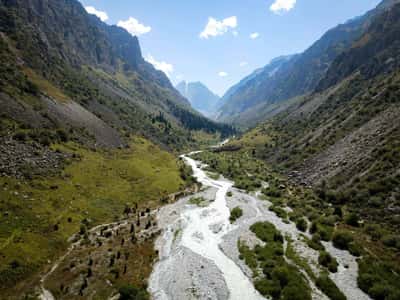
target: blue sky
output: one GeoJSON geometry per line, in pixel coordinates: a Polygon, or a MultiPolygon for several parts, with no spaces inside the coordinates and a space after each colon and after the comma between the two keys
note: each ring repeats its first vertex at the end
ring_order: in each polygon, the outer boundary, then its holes
{"type": "Polygon", "coordinates": [[[203,82],[213,91],[221,95],[231,86],[257,68],[265,65],[273,58],[277,56],[302,52],[330,28],[362,14],[376,6],[381,0],[179,0],[80,0],[93,13],[104,12],[100,15],[107,24],[119,24],[139,36],[143,54],[145,58],[167,73],[174,84],[181,80],[203,82]]]}

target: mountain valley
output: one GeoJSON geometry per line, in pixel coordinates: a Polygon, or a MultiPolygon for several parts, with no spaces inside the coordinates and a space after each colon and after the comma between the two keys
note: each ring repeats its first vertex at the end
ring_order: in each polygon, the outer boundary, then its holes
{"type": "MultiPolygon", "coordinates": [[[[161,71],[144,58],[137,34],[87,12],[87,7],[75,0],[0,0],[0,299],[124,299],[147,300],[189,299],[376,300],[400,300],[400,72],[400,0],[385,0],[363,15],[331,29],[302,53],[278,57],[241,80],[220,97],[200,82],[181,82],[175,86],[176,74],[161,71]]],[[[217,29],[198,38],[203,42],[236,29],[233,19],[208,19],[217,29]]],[[[232,31],[232,39],[240,39],[242,32],[232,31]]]]}

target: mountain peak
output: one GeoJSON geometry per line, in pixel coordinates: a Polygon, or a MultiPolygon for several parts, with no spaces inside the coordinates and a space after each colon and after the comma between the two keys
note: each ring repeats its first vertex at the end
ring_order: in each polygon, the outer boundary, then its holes
{"type": "Polygon", "coordinates": [[[206,116],[210,116],[212,115],[219,100],[219,96],[213,93],[206,85],[199,81],[194,82],[190,82],[182,81],[175,87],[181,94],[183,96],[187,98],[191,104],[193,108],[200,112],[206,116]]]}

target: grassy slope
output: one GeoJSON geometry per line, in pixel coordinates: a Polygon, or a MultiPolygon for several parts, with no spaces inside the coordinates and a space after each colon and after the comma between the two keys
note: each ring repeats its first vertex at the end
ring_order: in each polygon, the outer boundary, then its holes
{"type": "Polygon", "coordinates": [[[1,294],[6,295],[7,290],[18,282],[15,291],[26,283],[25,279],[39,271],[48,261],[52,261],[66,249],[68,238],[79,230],[82,220],[88,219],[90,226],[108,222],[120,218],[126,204],[132,205],[137,202],[140,207],[153,207],[158,205],[160,198],[181,188],[184,183],[180,177],[179,169],[176,159],[170,154],[161,150],[156,146],[141,138],[135,138],[129,149],[105,152],[101,151],[94,152],[81,147],[76,144],[57,145],[52,147],[68,152],[74,153],[76,157],[58,176],[50,178],[37,178],[29,182],[5,177],[0,177],[0,209],[2,213],[0,217],[0,270],[1,294]]]}

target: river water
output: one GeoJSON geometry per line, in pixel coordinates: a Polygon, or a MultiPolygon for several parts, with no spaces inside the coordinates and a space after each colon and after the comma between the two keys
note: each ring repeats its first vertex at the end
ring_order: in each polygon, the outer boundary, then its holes
{"type": "MultiPolygon", "coordinates": [[[[226,196],[228,189],[232,187],[233,183],[226,180],[215,180],[210,178],[197,164],[194,160],[184,155],[183,158],[193,171],[193,175],[203,186],[216,188],[215,200],[209,206],[202,208],[190,206],[181,211],[178,222],[181,224],[181,238],[175,248],[186,248],[206,259],[210,261],[219,269],[228,290],[229,299],[236,300],[253,300],[264,299],[256,290],[251,282],[236,263],[229,258],[221,251],[220,246],[223,236],[235,229],[235,226],[231,225],[229,221],[230,211],[226,202],[226,196]]],[[[179,299],[179,295],[171,295],[171,291],[162,291],[162,287],[163,276],[167,277],[172,275],[165,274],[165,269],[161,266],[168,263],[168,254],[167,256],[159,262],[154,271],[150,280],[150,289],[155,299],[179,299]]],[[[171,245],[171,239],[173,239],[173,235],[169,234],[163,236],[163,243],[167,245],[171,245]]],[[[183,268],[181,272],[187,272],[183,268]]],[[[172,254],[168,250],[167,253],[172,254]]],[[[210,295],[210,299],[214,299],[210,295]]]]}
{"type": "MultiPolygon", "coordinates": [[[[278,230],[285,236],[289,236],[294,241],[293,245],[298,255],[303,259],[309,262],[317,276],[321,270],[318,266],[318,252],[310,248],[301,236],[308,234],[299,231],[295,224],[285,222],[274,213],[267,208],[272,204],[267,200],[260,201],[257,196],[242,192],[232,188],[233,183],[224,179],[215,180],[209,177],[206,172],[201,169],[201,164],[187,156],[181,156],[192,169],[194,177],[204,186],[214,190],[210,204],[206,207],[198,207],[188,204],[188,199],[184,199],[161,209],[158,215],[163,234],[157,239],[156,247],[160,252],[160,260],[155,266],[149,281],[149,290],[155,300],[218,299],[247,300],[264,299],[256,290],[250,279],[245,275],[243,262],[238,259],[239,253],[235,248],[241,232],[245,232],[252,223],[267,221],[275,225],[278,230]],[[244,216],[234,225],[229,223],[230,210],[228,206],[240,205],[244,212],[244,216]],[[233,197],[229,197],[229,203],[225,200],[228,190],[233,191],[233,197]],[[219,281],[224,282],[215,288],[215,282],[219,281]]],[[[332,247],[331,243],[325,243],[326,250],[339,261],[339,272],[329,274],[330,277],[349,300],[372,300],[357,286],[358,268],[356,258],[346,251],[340,251],[332,247]]],[[[309,277],[308,279],[312,292],[312,300],[328,299],[315,285],[309,277]]],[[[199,193],[192,197],[197,197],[203,195],[199,193]]]]}
{"type": "Polygon", "coordinates": [[[205,172],[198,167],[192,158],[184,157],[187,162],[192,168],[196,179],[204,185],[217,188],[216,199],[207,208],[199,209],[192,209],[188,210],[182,214],[185,226],[183,230],[181,245],[190,249],[194,252],[214,262],[223,275],[229,291],[230,299],[246,299],[250,300],[255,299],[263,299],[255,289],[253,285],[238,266],[221,251],[219,245],[222,241],[222,237],[235,228],[229,222],[230,211],[226,202],[226,195],[228,190],[232,185],[232,183],[224,180],[214,180],[208,177],[205,172]],[[215,225],[220,226],[221,230],[216,233],[211,229],[215,225]],[[205,209],[209,213],[204,217],[205,209]]]}
{"type": "MultiPolygon", "coordinates": [[[[182,199],[175,203],[164,207],[158,212],[159,225],[163,232],[156,243],[160,259],[155,266],[149,280],[149,289],[154,300],[189,300],[193,299],[222,300],[255,300],[264,299],[256,290],[250,279],[244,274],[243,262],[238,259],[236,243],[241,231],[247,230],[250,225],[259,221],[267,221],[273,224],[286,236],[290,236],[299,255],[311,263],[315,268],[318,264],[318,252],[310,248],[303,242],[301,236],[306,233],[299,232],[293,223],[288,224],[268,209],[271,204],[267,201],[261,201],[255,196],[232,189],[233,182],[223,179],[215,180],[209,177],[206,172],[202,170],[199,163],[187,156],[181,156],[193,171],[193,175],[206,189],[192,197],[205,196],[211,201],[207,207],[200,207],[188,204],[188,199],[182,199]],[[244,211],[244,216],[234,226],[229,222],[230,211],[226,198],[228,190],[235,192],[229,201],[230,207],[240,204],[244,211]],[[228,236],[232,237],[231,243],[226,244],[228,236]]],[[[329,243],[325,243],[326,250],[339,261],[339,272],[329,275],[348,299],[361,300],[372,300],[357,287],[358,266],[355,257],[346,251],[337,250],[329,243]]],[[[312,291],[313,300],[328,299],[315,286],[312,281],[309,281],[312,291]]],[[[54,300],[53,295],[43,287],[39,299],[46,300],[54,300]]],[[[48,274],[43,277],[42,282],[56,269],[59,263],[74,248],[73,244],[69,252],[56,263],[48,274]]]]}

